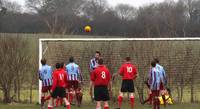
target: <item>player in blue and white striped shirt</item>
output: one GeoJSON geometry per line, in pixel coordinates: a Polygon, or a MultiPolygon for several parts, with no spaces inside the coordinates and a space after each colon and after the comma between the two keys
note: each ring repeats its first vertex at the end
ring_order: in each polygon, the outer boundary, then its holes
{"type": "Polygon", "coordinates": [[[82,99],[82,94],[81,89],[79,85],[81,85],[78,83],[81,83],[83,78],[82,77],[81,71],[80,70],[79,65],[78,65],[74,62],[74,58],[72,57],[70,57],[69,62],[70,63],[66,65],[66,69],[68,76],[68,87],[70,100],[69,100],[71,104],[73,100],[73,95],[74,97],[73,93],[75,90],[76,99],[79,107],[80,103],[81,105],[82,99]]]}
{"type": "Polygon", "coordinates": [[[160,89],[160,90],[164,104],[165,107],[166,105],[166,99],[164,94],[167,84],[167,78],[166,73],[163,67],[163,65],[162,67],[159,63],[159,61],[156,57],[154,60],[156,63],[156,69],[159,70],[161,78],[160,89]]]}
{"type": "Polygon", "coordinates": [[[70,63],[66,65],[66,70],[68,74],[68,80],[71,81],[82,81],[82,76],[80,70],[79,65],[78,65],[74,62],[74,58],[72,57],[70,57],[69,61],[70,63]]]}
{"type": "Polygon", "coordinates": [[[52,86],[52,81],[53,83],[52,78],[52,70],[51,66],[47,65],[46,63],[46,59],[42,59],[41,62],[42,66],[40,70],[39,68],[39,78],[42,82],[42,89],[41,104],[42,108],[43,107],[45,100],[49,99],[49,97],[45,98],[45,94],[49,92],[52,86]]]}
{"type": "Polygon", "coordinates": [[[153,105],[153,109],[160,109],[160,105],[158,97],[159,97],[160,91],[160,83],[162,82],[160,72],[156,67],[156,62],[154,59],[151,63],[151,67],[152,66],[149,72],[149,83],[152,95],[153,105]]]}
{"type": "MultiPolygon", "coordinates": [[[[92,70],[96,70],[94,69],[98,67],[98,61],[101,55],[102,54],[98,51],[95,52],[95,57],[90,60],[89,67],[89,72],[91,77],[91,73],[94,71],[92,70]]],[[[91,97],[92,103],[94,100],[94,98],[92,94],[91,97]]],[[[94,86],[91,84],[93,84],[91,80],[89,85],[92,86],[94,86]]],[[[90,89],[92,90],[94,89],[90,89]]],[[[92,92],[93,92],[94,91],[92,91],[92,92]]]]}
{"type": "Polygon", "coordinates": [[[95,57],[90,60],[89,68],[90,70],[90,74],[98,65],[98,61],[101,55],[102,54],[98,51],[96,51],[95,56],[95,57]]]}

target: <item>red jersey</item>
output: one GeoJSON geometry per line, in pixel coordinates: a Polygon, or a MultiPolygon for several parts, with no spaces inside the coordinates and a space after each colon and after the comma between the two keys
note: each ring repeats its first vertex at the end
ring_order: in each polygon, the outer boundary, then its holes
{"type": "Polygon", "coordinates": [[[108,86],[109,83],[111,79],[111,75],[108,69],[103,65],[100,65],[94,70],[93,71],[91,74],[91,81],[93,81],[95,86],[108,86]]]}
{"type": "Polygon", "coordinates": [[[119,70],[119,74],[121,75],[123,80],[134,80],[136,78],[137,72],[136,67],[132,64],[128,62],[126,63],[124,63],[119,70]]]}
{"type": "Polygon", "coordinates": [[[58,69],[54,71],[53,74],[53,78],[52,76],[53,80],[53,84],[51,89],[52,91],[57,87],[64,87],[64,89],[67,85],[67,74],[65,70],[63,69],[58,69]]]}

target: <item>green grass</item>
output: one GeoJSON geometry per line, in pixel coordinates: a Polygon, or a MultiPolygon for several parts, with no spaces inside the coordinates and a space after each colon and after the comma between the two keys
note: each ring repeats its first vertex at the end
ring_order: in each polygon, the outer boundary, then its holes
{"type": "MultiPolygon", "coordinates": [[[[29,104],[30,98],[30,91],[28,90],[21,90],[20,97],[21,101],[24,102],[28,102],[29,104]]],[[[33,89],[32,92],[32,100],[34,103],[38,102],[38,97],[39,91],[35,89],[33,89]]],[[[0,99],[3,99],[3,93],[4,92],[0,91],[0,99]]],[[[11,96],[15,95],[14,94],[13,90],[12,92],[11,90],[11,96]]]]}
{"type": "MultiPolygon", "coordinates": [[[[33,104],[11,104],[7,105],[5,104],[0,104],[0,109],[39,109],[39,105],[33,104]]],[[[199,109],[200,105],[200,104],[175,104],[173,105],[169,105],[165,108],[162,106],[161,105],[161,109],[199,109]]],[[[75,106],[71,106],[73,107],[70,109],[95,109],[95,104],[93,103],[87,102],[89,103],[85,103],[79,108],[75,106]]],[[[144,105],[144,106],[137,103],[136,102],[135,109],[151,109],[151,106],[147,105],[144,105]]],[[[130,107],[128,103],[126,102],[124,102],[122,109],[129,109],[130,107]]],[[[115,109],[113,108],[117,106],[117,103],[110,103],[110,109],[115,109]]],[[[63,107],[57,107],[59,108],[54,108],[57,109],[66,109],[63,107]]]]}

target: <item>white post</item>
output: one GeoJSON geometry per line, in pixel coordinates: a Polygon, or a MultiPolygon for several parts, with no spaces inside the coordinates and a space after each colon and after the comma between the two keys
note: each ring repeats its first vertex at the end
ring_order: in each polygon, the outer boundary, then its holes
{"type": "MultiPolygon", "coordinates": [[[[39,39],[39,70],[42,66],[40,62],[42,58],[42,41],[43,40],[39,39]]],[[[39,104],[41,104],[41,94],[42,86],[42,82],[43,81],[39,80],[39,97],[38,101],[39,99],[39,104]]]]}

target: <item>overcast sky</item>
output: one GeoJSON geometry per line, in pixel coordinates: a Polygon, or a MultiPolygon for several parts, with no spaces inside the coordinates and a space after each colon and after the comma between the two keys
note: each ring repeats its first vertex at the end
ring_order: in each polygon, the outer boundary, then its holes
{"type": "MultiPolygon", "coordinates": [[[[165,1],[163,0],[107,0],[108,4],[112,6],[116,6],[116,5],[121,3],[126,4],[133,5],[131,6],[137,7],[150,4],[151,3],[157,3],[165,1]]],[[[8,0],[11,1],[15,1],[22,5],[26,4],[25,3],[25,0],[8,0]]],[[[176,1],[178,0],[174,0],[176,1]]]]}
{"type": "Polygon", "coordinates": [[[116,5],[121,3],[126,4],[133,5],[131,6],[137,7],[150,4],[151,3],[157,3],[165,1],[163,0],[107,0],[110,5],[112,6],[116,6],[116,5]]]}

